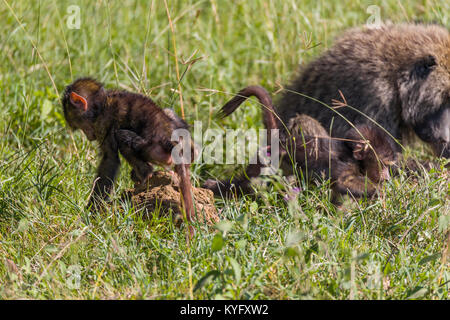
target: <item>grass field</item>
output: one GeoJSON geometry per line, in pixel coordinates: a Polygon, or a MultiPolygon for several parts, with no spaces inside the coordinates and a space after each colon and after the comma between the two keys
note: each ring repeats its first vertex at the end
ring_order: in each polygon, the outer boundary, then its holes
{"type": "MultiPolygon", "coordinates": [[[[164,1],[58,1],[54,0],[24,1],[0,0],[0,104],[0,298],[67,299],[435,299],[449,299],[450,263],[445,259],[450,223],[449,176],[433,170],[416,179],[399,176],[384,185],[379,199],[371,201],[347,201],[337,209],[329,203],[327,186],[303,186],[303,192],[291,197],[288,185],[278,176],[255,199],[216,200],[223,221],[214,228],[200,225],[190,247],[186,245],[185,230],[175,228],[168,217],[145,219],[130,208],[123,212],[114,209],[102,215],[92,215],[85,208],[95,174],[97,150],[80,132],[72,133],[66,129],[59,98],[64,86],[79,76],[92,75],[110,87],[118,87],[145,93],[164,107],[172,107],[190,123],[201,120],[204,128],[262,128],[259,106],[253,100],[227,120],[217,120],[213,115],[231,95],[248,84],[261,84],[274,93],[294,76],[299,64],[307,62],[331,45],[334,37],[350,26],[364,25],[371,15],[366,10],[374,1],[297,1],[293,0],[243,1],[202,0],[168,1],[167,10],[164,1]],[[81,9],[79,29],[71,27],[77,22],[67,10],[71,4],[81,9]]],[[[379,3],[382,21],[434,21],[450,28],[450,3],[445,0],[404,1],[388,0],[379,3]]],[[[209,177],[229,177],[239,166],[194,164],[193,183],[198,186],[209,177]]],[[[128,165],[123,165],[116,186],[116,194],[131,186],[128,165]]],[[[406,156],[430,159],[429,151],[419,143],[407,149],[406,156]]]]}

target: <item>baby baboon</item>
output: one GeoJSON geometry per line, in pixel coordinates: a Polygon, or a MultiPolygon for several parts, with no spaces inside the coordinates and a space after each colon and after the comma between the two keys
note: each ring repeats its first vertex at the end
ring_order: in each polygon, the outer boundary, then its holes
{"type": "Polygon", "coordinates": [[[424,141],[429,143],[437,156],[450,158],[450,33],[446,28],[436,25],[401,24],[397,25],[384,25],[377,29],[353,29],[346,32],[335,43],[332,47],[315,60],[300,69],[300,73],[283,95],[278,105],[277,112],[284,124],[298,114],[306,114],[316,119],[328,130],[332,124],[332,136],[343,138],[351,127],[349,123],[368,123],[367,116],[384,128],[395,138],[400,140],[411,129],[424,141]],[[341,93],[345,100],[345,105],[335,108],[328,108],[317,101],[331,105],[333,100],[342,100],[341,93]]]}
{"type": "Polygon", "coordinates": [[[69,126],[74,129],[81,129],[90,141],[97,140],[103,156],[98,168],[92,197],[89,201],[89,205],[97,206],[97,199],[106,199],[113,185],[120,163],[118,153],[120,152],[132,167],[132,179],[139,184],[145,184],[151,175],[153,170],[151,163],[166,166],[175,165],[175,170],[180,178],[180,187],[182,195],[182,202],[189,222],[193,211],[193,204],[190,177],[189,163],[176,163],[172,157],[172,149],[176,147],[177,143],[171,140],[172,134],[176,129],[187,129],[187,124],[175,115],[172,111],[160,108],[148,97],[138,94],[125,91],[107,90],[98,82],[89,78],[80,78],[66,88],[62,99],[65,118],[69,126]]]}
{"type": "Polygon", "coordinates": [[[335,195],[349,193],[356,197],[371,196],[375,193],[377,184],[389,178],[389,168],[396,163],[397,154],[395,145],[387,134],[379,128],[372,125],[362,124],[350,129],[344,139],[337,139],[330,136],[318,121],[306,115],[298,115],[290,121],[288,129],[291,134],[289,139],[293,140],[293,148],[289,147],[289,142],[286,143],[290,153],[294,155],[297,166],[301,169],[304,176],[308,174],[314,177],[323,177],[331,180],[331,186],[335,195]]]}
{"type": "MultiPolygon", "coordinates": [[[[298,115],[291,119],[288,126],[289,133],[295,142],[296,149],[290,152],[295,152],[297,162],[302,167],[301,159],[304,153],[309,153],[310,165],[316,166],[310,162],[323,162],[328,161],[345,162],[346,165],[338,165],[335,167],[351,166],[353,171],[354,176],[362,174],[368,177],[373,182],[377,183],[390,179],[389,169],[396,164],[398,150],[392,139],[381,129],[373,125],[365,124],[356,126],[348,131],[344,139],[334,138],[330,137],[326,131],[318,121],[306,115],[298,115]]],[[[336,177],[341,176],[341,172],[335,172],[336,177]]],[[[323,168],[323,165],[318,164],[317,168],[323,168]]],[[[333,171],[333,165],[328,164],[333,171]]]]}
{"type": "MultiPolygon", "coordinates": [[[[289,121],[287,128],[288,133],[279,144],[283,155],[281,165],[284,174],[288,175],[293,174],[294,167],[300,169],[303,175],[307,180],[321,178],[330,179],[334,195],[351,193],[354,197],[371,196],[376,192],[376,184],[389,178],[389,167],[396,162],[397,149],[391,138],[381,129],[373,125],[363,124],[349,130],[345,139],[332,138],[318,121],[306,115],[298,115],[289,121]]],[[[205,185],[217,194],[227,194],[234,187],[245,193],[251,193],[250,178],[258,176],[264,165],[260,161],[256,164],[249,165],[245,175],[233,181],[225,181],[217,182],[209,179],[205,185]]],[[[260,87],[252,86],[243,90],[250,96],[254,94],[266,104],[263,113],[266,120],[273,116],[273,108],[269,105],[270,99],[267,92],[260,87]]],[[[222,110],[223,114],[227,114],[229,103],[222,110]]]]}

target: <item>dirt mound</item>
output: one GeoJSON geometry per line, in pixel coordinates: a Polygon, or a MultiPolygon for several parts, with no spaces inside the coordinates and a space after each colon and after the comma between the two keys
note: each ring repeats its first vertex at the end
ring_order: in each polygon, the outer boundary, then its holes
{"type": "MultiPolygon", "coordinates": [[[[171,209],[174,219],[174,223],[179,226],[183,220],[181,211],[180,194],[178,184],[178,177],[174,172],[158,171],[153,173],[152,177],[148,182],[147,186],[134,189],[127,190],[124,196],[131,200],[132,204],[138,209],[144,208],[147,213],[152,214],[156,211],[162,214],[168,214],[171,209]]],[[[218,213],[214,204],[214,196],[213,192],[207,189],[199,188],[192,188],[194,199],[194,206],[196,213],[192,216],[193,221],[204,223],[211,225],[219,221],[218,213]]]]}

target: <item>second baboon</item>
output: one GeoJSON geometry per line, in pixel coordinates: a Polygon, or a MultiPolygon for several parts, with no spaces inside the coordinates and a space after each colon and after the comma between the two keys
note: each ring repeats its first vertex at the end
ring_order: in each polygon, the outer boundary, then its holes
{"type": "MultiPolygon", "coordinates": [[[[295,115],[288,123],[280,140],[280,154],[282,158],[281,167],[285,175],[293,174],[296,168],[300,169],[302,175],[308,179],[321,178],[330,179],[335,194],[344,194],[351,193],[354,197],[371,196],[376,192],[376,184],[389,178],[389,167],[395,164],[398,150],[392,139],[381,129],[373,125],[364,124],[356,126],[348,131],[344,139],[331,137],[318,121],[306,115],[295,115]]],[[[277,129],[280,125],[273,107],[271,99],[268,93],[264,88],[257,86],[250,86],[244,89],[221,109],[222,115],[228,115],[233,111],[248,97],[254,95],[260,100],[263,110],[264,123],[270,130],[277,129]]],[[[204,185],[218,194],[225,194],[231,191],[233,186],[239,191],[246,193],[251,193],[250,178],[257,177],[264,166],[262,160],[248,166],[244,175],[232,181],[220,181],[208,180],[204,185]]]]}

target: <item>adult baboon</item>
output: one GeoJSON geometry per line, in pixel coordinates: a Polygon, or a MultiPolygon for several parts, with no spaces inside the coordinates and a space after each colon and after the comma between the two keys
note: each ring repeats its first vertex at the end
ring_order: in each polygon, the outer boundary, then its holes
{"type": "Polygon", "coordinates": [[[436,25],[401,24],[399,25],[384,25],[377,29],[353,29],[348,31],[328,50],[318,58],[301,69],[299,74],[283,95],[276,109],[282,121],[286,123],[297,114],[306,114],[318,120],[333,136],[343,137],[350,128],[349,122],[354,124],[370,122],[369,117],[379,124],[400,141],[407,132],[413,130],[420,139],[430,144],[435,154],[450,159],[450,34],[447,29],[436,25]],[[334,100],[343,100],[342,95],[345,99],[346,106],[329,109],[322,102],[331,106],[334,100]]]}

